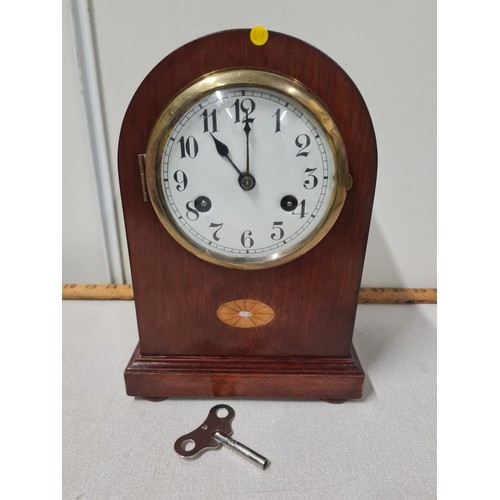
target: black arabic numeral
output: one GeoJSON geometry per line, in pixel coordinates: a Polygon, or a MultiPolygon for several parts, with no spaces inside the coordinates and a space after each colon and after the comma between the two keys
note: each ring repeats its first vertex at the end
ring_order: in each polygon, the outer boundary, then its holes
{"type": "Polygon", "coordinates": [[[186,205],[187,213],[186,211],[186,216],[190,221],[194,221],[198,220],[199,216],[199,212],[194,208],[194,202],[195,201],[189,201],[186,205]],[[189,206],[192,205],[193,205],[193,206],[189,206]]]}
{"type": "Polygon", "coordinates": [[[196,139],[192,136],[188,136],[186,140],[183,135],[179,140],[181,151],[181,158],[185,158],[187,154],[187,156],[193,159],[197,156],[199,148],[196,139]]]}
{"type": "Polygon", "coordinates": [[[210,114],[206,108],[200,116],[201,117],[203,117],[204,133],[209,132],[214,132],[214,133],[218,130],[217,127],[217,120],[216,109],[214,109],[210,114]],[[211,118],[211,120],[208,119],[211,118]]]}
{"type": "Polygon", "coordinates": [[[221,229],[223,225],[223,223],[218,224],[214,223],[211,223],[209,227],[212,228],[218,228],[214,231],[213,235],[213,239],[216,241],[218,241],[221,239],[218,235],[218,233],[221,229]]]}
{"type": "Polygon", "coordinates": [[[298,153],[296,154],[297,158],[299,156],[303,156],[307,157],[309,155],[309,151],[305,151],[306,147],[307,149],[311,142],[311,141],[310,137],[306,134],[299,134],[296,139],[295,142],[296,145],[299,149],[298,153]]]}
{"type": "Polygon", "coordinates": [[[281,226],[283,225],[283,221],[275,221],[274,223],[273,221],[273,225],[272,229],[276,229],[278,231],[276,231],[271,234],[271,238],[276,241],[277,241],[281,240],[284,236],[284,231],[281,226]]]}
{"type": "Polygon", "coordinates": [[[188,182],[188,180],[186,175],[182,170],[178,170],[174,172],[173,176],[174,180],[177,184],[176,189],[181,192],[185,190],[187,186],[188,182]]]}
{"type": "Polygon", "coordinates": [[[242,233],[241,238],[241,243],[244,248],[250,248],[254,245],[254,241],[251,237],[253,231],[247,230],[242,233]]]}
{"type": "Polygon", "coordinates": [[[250,98],[246,98],[240,101],[239,97],[231,107],[234,108],[235,118],[234,123],[237,123],[241,121],[240,116],[240,109],[247,116],[254,112],[256,105],[254,101],[250,98]]]}
{"type": "Polygon", "coordinates": [[[281,110],[282,109],[278,108],[275,114],[271,115],[276,117],[276,126],[275,133],[280,132],[281,130],[280,126],[281,122],[281,110]]]}
{"type": "Polygon", "coordinates": [[[238,99],[236,99],[234,104],[230,107],[234,107],[235,109],[235,123],[240,122],[240,100],[238,99]]]}
{"type": "Polygon", "coordinates": [[[308,168],[305,170],[305,174],[308,174],[306,179],[303,184],[303,186],[307,189],[314,189],[318,184],[318,179],[313,173],[318,169],[316,168],[308,168]]]}
{"type": "Polygon", "coordinates": [[[300,215],[300,217],[301,219],[305,217],[305,215],[307,215],[305,211],[305,199],[301,201],[298,206],[300,207],[300,213],[296,213],[294,210],[292,213],[294,215],[300,215]]]}
{"type": "Polygon", "coordinates": [[[248,117],[248,115],[253,113],[255,109],[256,105],[254,101],[250,98],[246,98],[241,101],[241,109],[248,117]]]}

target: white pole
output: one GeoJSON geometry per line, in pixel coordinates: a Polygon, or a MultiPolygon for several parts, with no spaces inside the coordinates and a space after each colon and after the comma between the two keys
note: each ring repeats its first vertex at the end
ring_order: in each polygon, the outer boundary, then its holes
{"type": "Polygon", "coordinates": [[[88,0],[73,0],[73,11],[77,51],[89,131],[102,227],[103,232],[108,275],[111,283],[124,283],[124,277],[118,229],[117,218],[106,137],[95,55],[90,14],[90,8],[88,0]]]}

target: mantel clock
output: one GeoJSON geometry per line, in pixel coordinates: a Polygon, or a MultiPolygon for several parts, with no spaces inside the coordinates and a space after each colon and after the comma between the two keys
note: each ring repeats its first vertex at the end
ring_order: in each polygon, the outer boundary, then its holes
{"type": "Polygon", "coordinates": [[[376,144],[370,117],[361,95],[347,74],[325,54],[295,38],[271,31],[264,44],[257,44],[249,29],[220,32],[191,42],[168,55],[148,74],[136,92],[125,115],[120,136],[118,165],[140,341],[125,371],[127,394],[149,398],[187,397],[315,398],[336,401],[361,397],[364,374],[351,343],[374,194],[376,171],[376,144]]]}

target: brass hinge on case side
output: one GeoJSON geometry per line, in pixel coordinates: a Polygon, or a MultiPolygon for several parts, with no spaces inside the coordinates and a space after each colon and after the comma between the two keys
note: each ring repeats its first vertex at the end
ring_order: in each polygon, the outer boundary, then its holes
{"type": "Polygon", "coordinates": [[[147,189],[146,176],[146,154],[139,154],[138,157],[139,166],[140,170],[140,174],[142,187],[143,197],[144,202],[149,202],[149,197],[147,189]]]}

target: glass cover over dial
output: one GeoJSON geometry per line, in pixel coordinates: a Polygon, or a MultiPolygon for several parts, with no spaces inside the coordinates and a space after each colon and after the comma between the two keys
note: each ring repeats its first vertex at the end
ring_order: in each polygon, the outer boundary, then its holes
{"type": "Polygon", "coordinates": [[[204,260],[229,267],[256,269],[278,265],[302,255],[322,239],[338,217],[351,183],[343,141],[333,119],[321,101],[296,80],[267,71],[235,69],[210,74],[193,83],[173,99],[160,116],[151,135],[147,156],[147,174],[148,190],[156,213],[167,230],[185,248],[204,260]]]}

